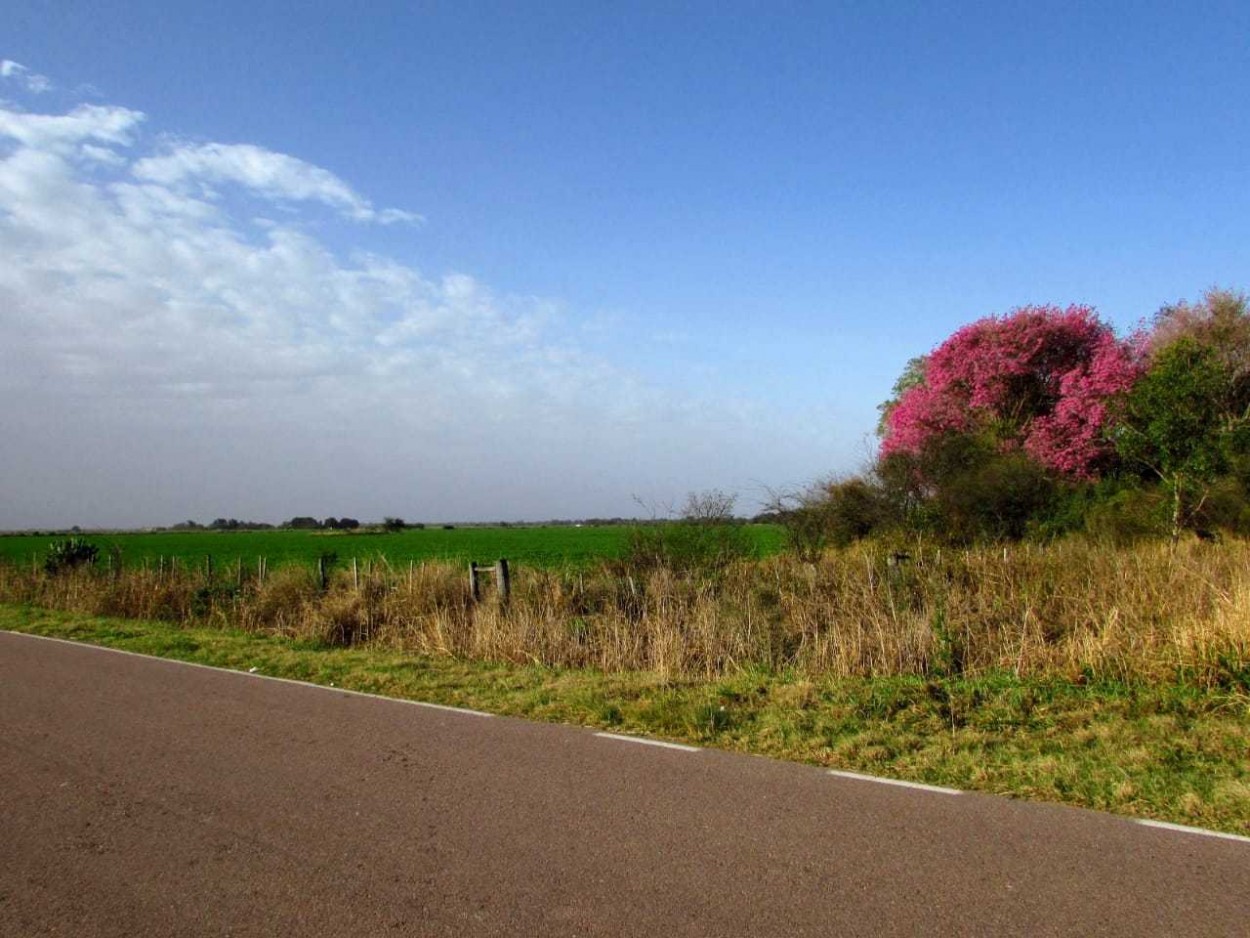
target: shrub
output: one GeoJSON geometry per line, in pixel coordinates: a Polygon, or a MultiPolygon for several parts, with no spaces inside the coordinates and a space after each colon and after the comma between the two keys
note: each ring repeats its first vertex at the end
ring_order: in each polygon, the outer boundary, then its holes
{"type": "Polygon", "coordinates": [[[1201,504],[1195,508],[1190,517],[1191,525],[1200,532],[1224,531],[1242,536],[1250,534],[1250,500],[1243,482],[1238,478],[1229,476],[1217,480],[1209,487],[1201,504]]]}
{"type": "Polygon", "coordinates": [[[44,562],[44,569],[52,575],[80,567],[94,564],[98,557],[99,549],[83,539],[74,537],[52,543],[44,562]]]}
{"type": "Polygon", "coordinates": [[[898,451],[881,459],[876,473],[881,485],[881,503],[888,511],[887,517],[916,533],[928,533],[940,539],[960,543],[998,539],[1020,540],[1057,506],[1063,491],[1051,472],[1019,448],[1005,448],[989,434],[949,433],[931,438],[915,453],[898,451]]]}
{"type": "Polygon", "coordinates": [[[854,477],[829,485],[827,489],[827,501],[823,512],[830,542],[836,546],[846,546],[887,526],[890,520],[891,512],[886,493],[880,485],[862,477],[854,477]]]}
{"type": "Polygon", "coordinates": [[[738,559],[751,555],[755,547],[740,524],[679,521],[636,526],[629,533],[621,560],[627,568],[642,570],[665,568],[680,572],[717,570],[738,559]]]}
{"type": "Polygon", "coordinates": [[[635,527],[629,532],[622,558],[626,567],[643,570],[664,567],[677,571],[717,570],[731,562],[751,555],[754,550],[750,537],[732,513],[736,497],[717,490],[689,494],[679,521],[647,524],[635,527]]]}
{"type": "Polygon", "coordinates": [[[992,454],[966,472],[954,475],[944,481],[937,494],[939,516],[947,539],[960,542],[1006,539],[1019,540],[1028,532],[1031,521],[1054,502],[1055,486],[1045,469],[1023,454],[1017,452],[992,454]]]}
{"type": "Polygon", "coordinates": [[[1157,490],[1132,487],[1123,489],[1091,505],[1086,513],[1084,526],[1087,533],[1096,540],[1110,545],[1121,546],[1160,536],[1166,532],[1168,523],[1168,509],[1163,494],[1157,490]]]}
{"type": "Polygon", "coordinates": [[[829,545],[827,504],[823,499],[809,494],[796,498],[796,503],[768,513],[768,521],[782,525],[785,530],[787,548],[804,560],[813,561],[829,545]]]}

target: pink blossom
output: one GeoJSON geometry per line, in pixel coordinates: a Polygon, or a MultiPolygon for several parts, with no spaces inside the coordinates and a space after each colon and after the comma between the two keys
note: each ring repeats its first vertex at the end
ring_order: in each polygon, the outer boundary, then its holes
{"type": "Polygon", "coordinates": [[[928,356],[923,384],[905,391],[888,415],[881,453],[918,452],[928,441],[943,433],[989,429],[997,433],[1003,448],[1021,447],[1044,465],[1072,478],[1093,478],[1110,458],[1111,449],[1104,436],[1109,400],[1127,391],[1140,372],[1140,348],[1119,340],[1088,306],[1027,306],[1000,317],[988,317],[959,329],[928,356]]]}

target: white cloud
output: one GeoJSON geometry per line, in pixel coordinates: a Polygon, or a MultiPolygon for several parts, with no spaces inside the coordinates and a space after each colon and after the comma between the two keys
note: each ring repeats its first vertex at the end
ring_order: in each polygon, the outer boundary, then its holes
{"type": "Polygon", "coordinates": [[[34,114],[0,108],[0,137],[7,137],[31,150],[63,152],[80,145],[88,145],[86,141],[126,146],[132,142],[135,131],[145,118],[142,113],[124,108],[89,105],[82,105],[63,115],[34,114]]]}
{"type": "Polygon", "coordinates": [[[293,157],[248,144],[227,144],[210,143],[201,145],[176,145],[162,155],[140,159],[134,166],[134,175],[140,179],[178,188],[199,187],[204,190],[223,183],[238,184],[270,199],[319,202],[333,208],[352,220],[386,224],[397,222],[416,222],[420,217],[412,213],[395,209],[378,210],[333,173],[293,157]]]}
{"type": "Polygon", "coordinates": [[[16,83],[28,92],[38,94],[47,92],[52,90],[54,86],[48,78],[32,71],[25,66],[12,60],[5,59],[0,61],[0,79],[8,80],[16,83]]]}
{"type": "Polygon", "coordinates": [[[466,273],[429,276],[407,262],[364,251],[344,258],[313,236],[298,210],[308,202],[328,206],[348,219],[382,222],[413,216],[373,205],[331,172],[249,144],[148,145],[143,113],[119,107],[83,106],[61,115],[22,112],[0,106],[0,426],[6,427],[0,469],[6,485],[0,525],[143,523],[225,515],[273,518],[311,512],[422,514],[426,518],[521,517],[629,512],[629,494],[676,493],[705,485],[734,486],[732,473],[766,478],[768,460],[786,451],[747,427],[764,421],[653,388],[575,343],[579,325],[555,302],[497,293],[466,273]]]}

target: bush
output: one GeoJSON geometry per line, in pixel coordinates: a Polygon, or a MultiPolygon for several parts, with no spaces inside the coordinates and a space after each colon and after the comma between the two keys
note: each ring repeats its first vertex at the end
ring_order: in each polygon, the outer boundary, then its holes
{"type": "Polygon", "coordinates": [[[665,568],[678,572],[720,569],[733,561],[752,555],[754,545],[740,524],[678,521],[640,525],[629,532],[622,558],[626,568],[641,570],[665,568]]]}
{"type": "Polygon", "coordinates": [[[947,537],[958,542],[1007,539],[1018,540],[1025,536],[1032,520],[1042,514],[1055,500],[1056,488],[1047,471],[1022,453],[1004,453],[993,455],[968,471],[945,480],[937,495],[941,521],[947,537]]]}
{"type": "Polygon", "coordinates": [[[822,510],[830,543],[836,546],[843,547],[881,530],[889,525],[893,515],[887,494],[881,485],[862,477],[854,477],[841,482],[830,484],[827,489],[827,500],[822,510]]]}
{"type": "Polygon", "coordinates": [[[44,561],[44,569],[51,574],[56,574],[83,566],[94,564],[98,557],[99,551],[97,547],[80,538],[70,538],[53,542],[44,561]]]}
{"type": "Polygon", "coordinates": [[[716,490],[689,495],[678,521],[649,524],[633,528],[629,533],[622,558],[624,565],[634,569],[652,569],[664,567],[677,571],[717,570],[734,561],[752,555],[754,548],[750,537],[732,513],[736,497],[716,490]]]}
{"type": "Polygon", "coordinates": [[[1168,529],[1168,508],[1164,494],[1157,490],[1132,487],[1123,489],[1091,505],[1085,516],[1085,531],[1096,540],[1111,545],[1119,546],[1165,535],[1168,529]]]}
{"type": "Polygon", "coordinates": [[[1210,486],[1201,503],[1193,512],[1188,521],[1197,531],[1204,532],[1224,531],[1240,535],[1250,534],[1250,503],[1245,486],[1239,478],[1226,477],[1216,481],[1210,486]]]}
{"type": "Polygon", "coordinates": [[[912,533],[926,533],[957,544],[1002,539],[1020,540],[1057,509],[1064,492],[1053,473],[1018,448],[1005,448],[990,434],[951,433],[929,439],[918,453],[896,452],[880,459],[876,471],[885,518],[912,533]]]}

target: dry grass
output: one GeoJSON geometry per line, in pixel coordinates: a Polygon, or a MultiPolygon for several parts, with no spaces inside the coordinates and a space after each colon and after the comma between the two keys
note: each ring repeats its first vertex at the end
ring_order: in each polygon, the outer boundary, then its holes
{"type": "Polygon", "coordinates": [[[907,675],[972,675],[997,671],[1072,680],[1173,681],[1244,689],[1250,686],[1250,544],[1146,544],[1118,549],[1071,539],[1052,546],[942,550],[920,545],[898,564],[884,545],[866,544],[828,553],[812,564],[788,556],[739,563],[715,572],[520,569],[514,573],[512,602],[505,608],[488,592],[483,603],[472,603],[463,567],[433,563],[392,570],[380,564],[354,579],[339,570],[323,592],[311,570],[298,566],[279,568],[264,579],[225,577],[208,584],[202,571],[86,571],[55,577],[28,568],[0,567],[0,599],[93,614],[217,625],[338,645],[363,644],[460,659],[595,668],[607,672],[644,671],[671,677],[713,678],[754,667],[815,677],[907,675]]]}
{"type": "Polygon", "coordinates": [[[996,674],[940,678],[908,676],[818,677],[750,670],[711,679],[663,677],[639,670],[607,674],[591,668],[567,669],[418,655],[384,646],[379,639],[348,647],[316,645],[268,633],[119,618],[0,604],[0,628],[58,637],[227,668],[546,721],[580,724],[903,779],[1065,803],[1250,835],[1250,696],[1242,689],[1201,689],[1185,683],[1125,684],[1114,681],[1075,684],[1068,680],[996,674]]]}

